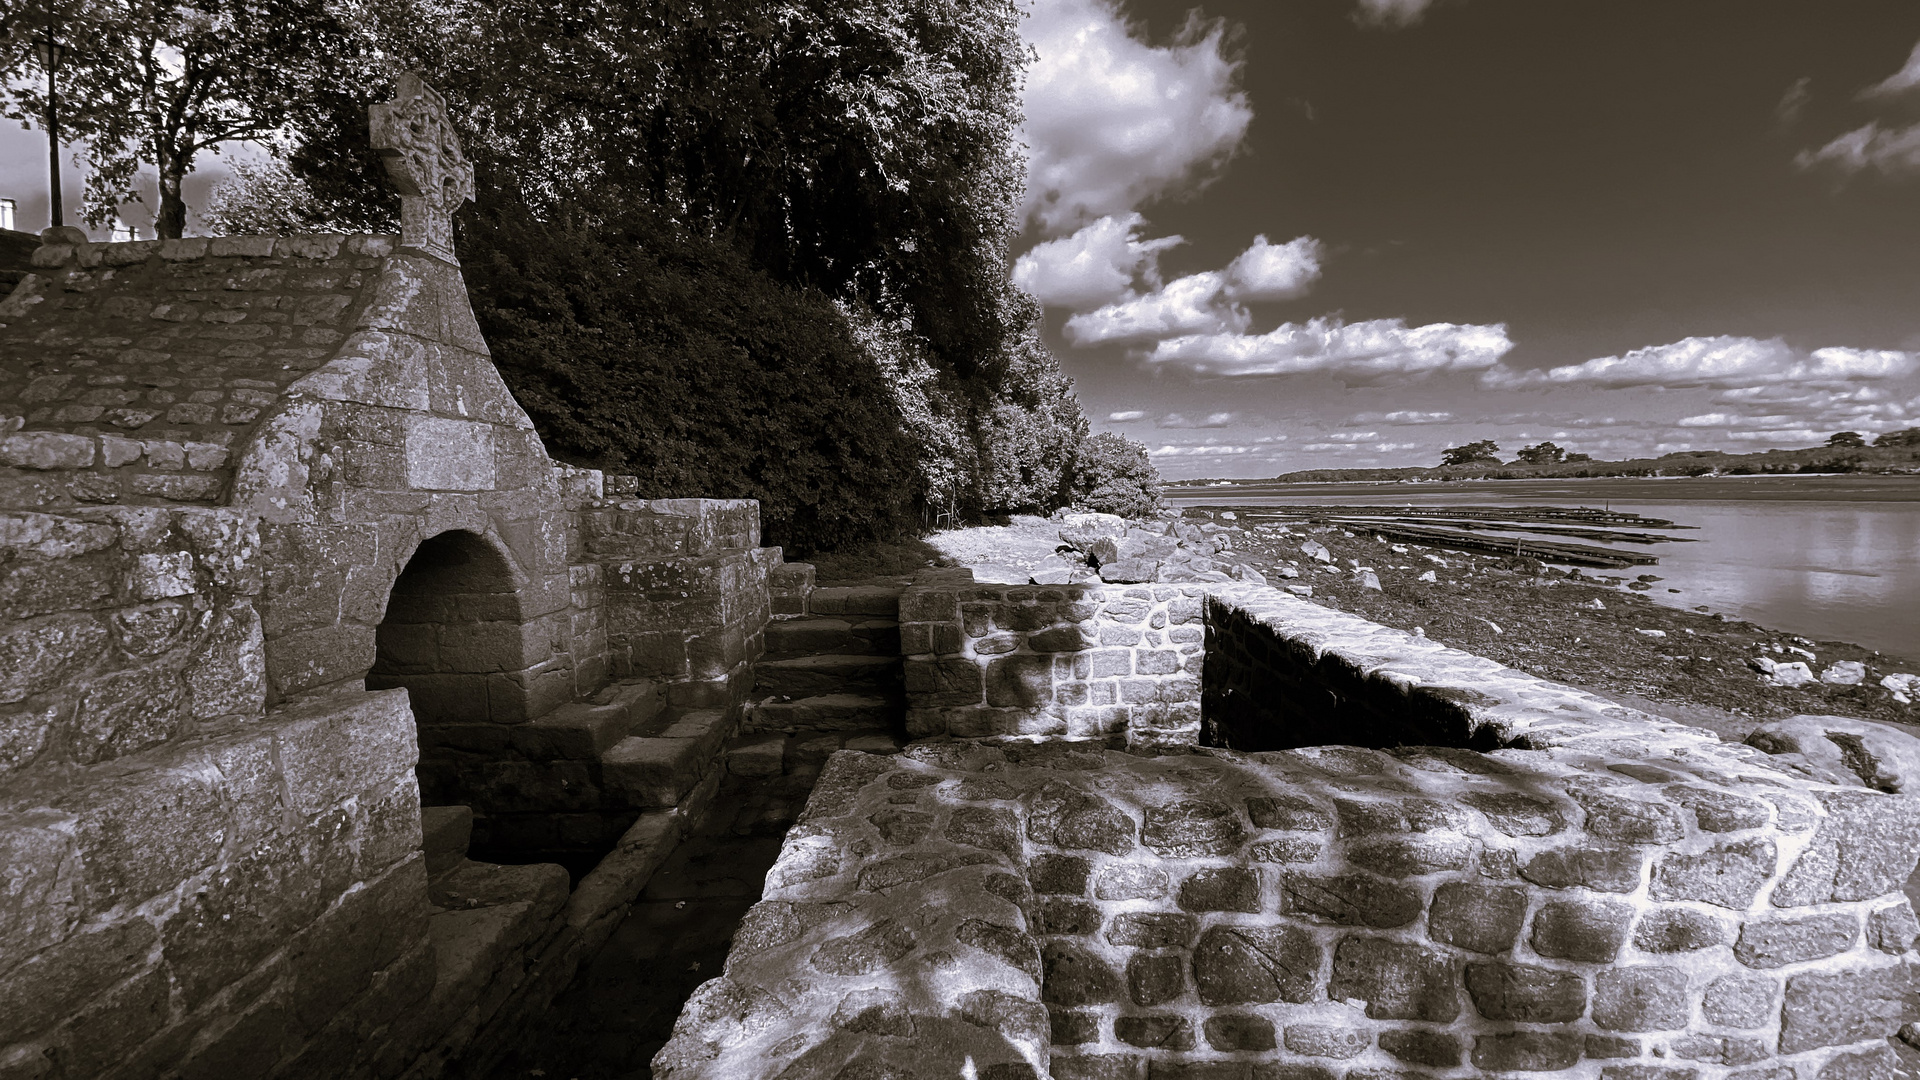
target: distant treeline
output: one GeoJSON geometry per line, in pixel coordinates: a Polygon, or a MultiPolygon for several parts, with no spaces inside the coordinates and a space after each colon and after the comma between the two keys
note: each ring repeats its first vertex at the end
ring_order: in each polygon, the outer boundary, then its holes
{"type": "Polygon", "coordinates": [[[1712,475],[1766,475],[1812,473],[1920,473],[1920,446],[1858,447],[1826,447],[1733,454],[1717,451],[1685,451],[1649,458],[1530,464],[1481,461],[1450,466],[1379,469],[1326,469],[1294,471],[1275,477],[1272,482],[1303,483],[1379,481],[1701,476],[1712,475]]]}

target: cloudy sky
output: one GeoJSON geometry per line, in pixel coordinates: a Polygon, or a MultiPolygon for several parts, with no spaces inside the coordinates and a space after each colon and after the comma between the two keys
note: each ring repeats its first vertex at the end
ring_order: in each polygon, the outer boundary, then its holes
{"type": "Polygon", "coordinates": [[[1920,424],[1920,4],[1904,0],[1242,0],[1035,0],[1026,31],[1038,57],[1026,89],[1029,189],[1018,281],[1046,303],[1048,335],[1096,424],[1146,441],[1164,475],[1258,477],[1304,468],[1436,463],[1441,447],[1491,437],[1509,452],[1543,439],[1602,458],[1703,448],[1737,451],[1816,444],[1838,429],[1876,433],[1920,424]]]}

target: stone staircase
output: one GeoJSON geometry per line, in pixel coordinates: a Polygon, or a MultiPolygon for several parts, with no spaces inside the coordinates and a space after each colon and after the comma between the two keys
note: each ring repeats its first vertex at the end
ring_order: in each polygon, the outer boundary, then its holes
{"type": "Polygon", "coordinates": [[[906,583],[896,578],[866,583],[805,588],[796,599],[797,612],[776,616],[765,629],[766,654],[755,665],[755,702],[749,710],[744,729],[751,732],[898,730],[904,724],[905,706],[898,623],[899,598],[906,583]]]}

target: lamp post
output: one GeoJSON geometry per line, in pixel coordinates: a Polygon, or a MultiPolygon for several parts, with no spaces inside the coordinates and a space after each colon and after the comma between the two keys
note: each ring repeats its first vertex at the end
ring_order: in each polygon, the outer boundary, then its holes
{"type": "Polygon", "coordinates": [[[64,215],[59,162],[59,145],[57,79],[59,65],[63,50],[57,39],[55,18],[52,0],[48,0],[46,10],[47,18],[44,37],[34,41],[35,50],[47,75],[48,90],[46,112],[46,125],[49,147],[50,226],[58,227],[64,224],[64,215]]]}

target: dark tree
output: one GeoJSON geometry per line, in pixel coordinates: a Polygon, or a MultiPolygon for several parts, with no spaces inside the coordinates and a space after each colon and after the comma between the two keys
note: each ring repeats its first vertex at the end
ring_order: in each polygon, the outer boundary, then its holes
{"type": "Polygon", "coordinates": [[[1843,431],[1834,434],[1829,437],[1826,443],[1827,447],[1863,447],[1867,445],[1866,441],[1860,433],[1853,431],[1843,431]]]}
{"type": "Polygon", "coordinates": [[[1876,438],[1873,444],[1876,447],[1920,447],[1920,428],[1909,428],[1898,431],[1884,433],[1876,438]]]}
{"type": "Polygon", "coordinates": [[[1491,461],[1498,463],[1495,455],[1499,450],[1498,445],[1489,439],[1444,449],[1443,454],[1442,466],[1463,465],[1491,461]]]}
{"type": "Polygon", "coordinates": [[[1566,451],[1549,441],[1534,445],[1524,447],[1516,453],[1520,461],[1529,464],[1554,464],[1566,459],[1566,451]]]}
{"type": "Polygon", "coordinates": [[[1086,509],[1134,518],[1146,517],[1161,507],[1160,480],[1143,444],[1118,433],[1100,432],[1087,437],[1080,445],[1074,467],[1074,503],[1086,509]]]}

